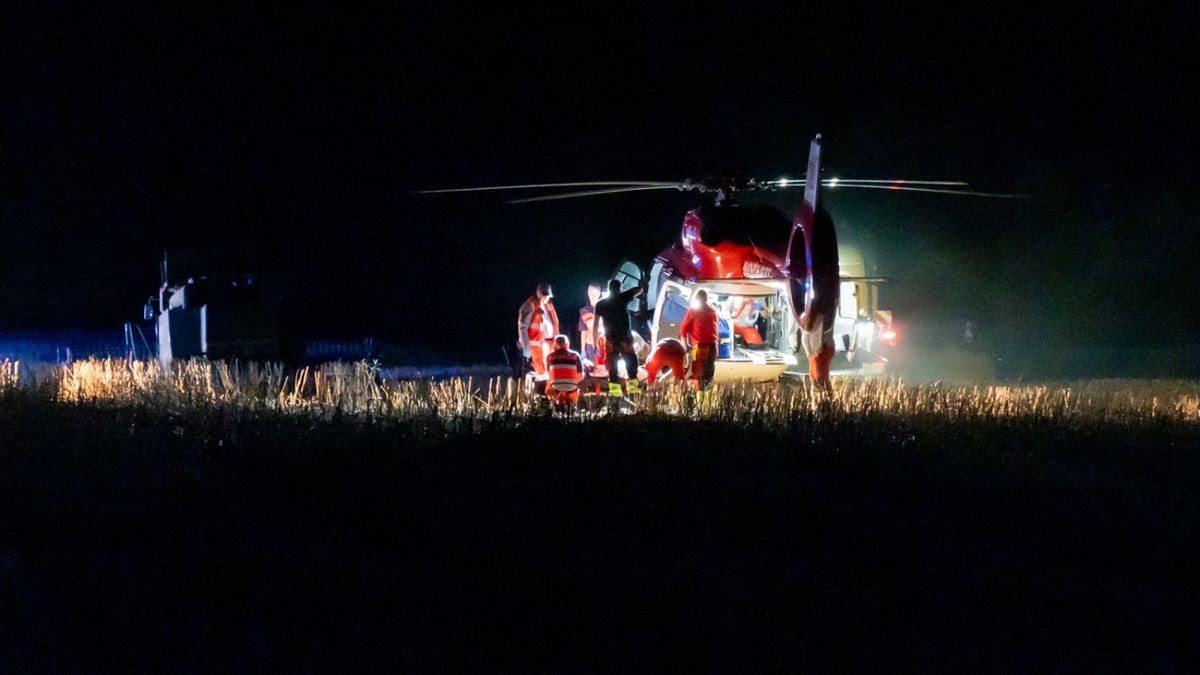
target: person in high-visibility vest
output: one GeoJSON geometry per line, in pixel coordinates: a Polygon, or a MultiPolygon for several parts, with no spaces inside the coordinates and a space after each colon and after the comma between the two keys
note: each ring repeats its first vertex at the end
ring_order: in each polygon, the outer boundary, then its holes
{"type": "Polygon", "coordinates": [[[569,338],[564,335],[557,335],[554,340],[554,348],[547,357],[547,364],[549,375],[545,391],[546,395],[560,407],[569,407],[578,402],[580,395],[579,386],[583,376],[583,359],[577,352],[570,350],[569,338]]]}
{"type": "Polygon", "coordinates": [[[684,381],[687,376],[687,350],[680,341],[672,338],[666,338],[659,341],[650,355],[645,368],[647,373],[647,384],[653,387],[664,369],[669,369],[669,374],[677,381],[684,381]]]}
{"type": "Polygon", "coordinates": [[[693,295],[693,300],[680,325],[681,337],[692,353],[692,378],[699,389],[707,388],[715,375],[715,362],[718,356],[719,318],[716,309],[708,304],[708,294],[704,289],[700,289],[693,295]]]}
{"type": "Polygon", "coordinates": [[[557,335],[559,328],[558,318],[551,300],[553,296],[549,283],[543,282],[538,285],[534,295],[530,296],[520,307],[518,315],[518,341],[522,349],[522,355],[527,359],[540,380],[546,376],[546,357],[548,350],[547,342],[552,336],[557,335]]]}

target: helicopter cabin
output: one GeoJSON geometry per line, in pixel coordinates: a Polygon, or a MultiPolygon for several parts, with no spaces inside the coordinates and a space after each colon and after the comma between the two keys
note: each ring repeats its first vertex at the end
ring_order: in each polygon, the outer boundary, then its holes
{"type": "MultiPolygon", "coordinates": [[[[757,382],[774,381],[786,373],[807,373],[807,362],[797,340],[797,330],[789,282],[782,278],[762,278],[686,279],[669,272],[671,264],[657,257],[649,269],[643,330],[650,336],[650,346],[665,338],[680,339],[680,325],[696,291],[704,288],[720,317],[718,355],[714,377],[716,381],[747,380],[757,382]]],[[[890,327],[890,312],[878,312],[879,285],[887,279],[867,276],[862,252],[851,246],[839,246],[841,282],[838,308],[834,325],[835,358],[832,371],[839,376],[868,376],[886,374],[889,362],[885,352],[896,334],[890,327]]],[[[642,270],[634,263],[626,260],[614,274],[626,289],[640,284],[642,270]]],[[[637,315],[639,298],[630,302],[630,310],[637,315]]]]}

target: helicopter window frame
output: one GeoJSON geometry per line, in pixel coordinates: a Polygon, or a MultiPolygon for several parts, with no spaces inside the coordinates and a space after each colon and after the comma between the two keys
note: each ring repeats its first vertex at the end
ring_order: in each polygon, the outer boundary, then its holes
{"type": "MultiPolygon", "coordinates": [[[[614,272],[613,278],[619,280],[621,292],[624,292],[633,288],[641,286],[643,280],[641,268],[632,260],[627,259],[622,261],[614,272]],[[627,267],[636,270],[636,274],[627,271],[627,267]]],[[[639,310],[639,300],[633,297],[627,304],[627,310],[634,312],[639,310]]]]}
{"type": "Polygon", "coordinates": [[[672,281],[663,281],[654,309],[652,332],[653,338],[656,343],[665,337],[680,338],[678,329],[687,310],[690,306],[693,290],[685,285],[672,281]],[[666,304],[670,301],[673,292],[683,300],[682,305],[685,314],[680,314],[677,321],[671,321],[666,318],[666,304]],[[676,332],[672,335],[663,335],[661,330],[665,327],[670,328],[670,323],[674,325],[676,332]]]}

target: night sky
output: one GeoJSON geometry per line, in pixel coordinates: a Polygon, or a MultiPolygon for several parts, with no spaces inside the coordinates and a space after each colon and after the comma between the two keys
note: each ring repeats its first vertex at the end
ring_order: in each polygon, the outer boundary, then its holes
{"type": "Polygon", "coordinates": [[[624,255],[647,258],[677,237],[682,214],[705,200],[695,193],[637,194],[507,207],[503,195],[419,196],[417,189],[545,181],[682,179],[735,170],[768,179],[802,174],[809,139],[824,134],[828,175],[864,178],[960,179],[980,189],[1032,194],[1020,203],[928,195],[838,191],[826,199],[843,239],[859,242],[892,282],[884,302],[908,321],[951,322],[968,317],[1002,340],[1119,344],[1133,337],[1146,344],[1197,344],[1197,79],[1191,66],[1200,34],[1196,3],[1173,7],[1091,4],[1088,8],[973,14],[964,6],[924,9],[917,3],[837,9],[825,3],[784,11],[738,3],[581,11],[563,2],[551,8],[483,9],[402,2],[357,12],[326,7],[212,9],[203,3],[173,3],[151,10],[40,3],[0,15],[0,329],[111,328],[136,317],[156,285],[161,250],[231,251],[249,261],[281,300],[288,319],[314,338],[368,336],[464,358],[495,358],[512,335],[517,307],[542,277],[554,284],[561,313],[574,314],[588,280],[603,280],[624,255]]]}

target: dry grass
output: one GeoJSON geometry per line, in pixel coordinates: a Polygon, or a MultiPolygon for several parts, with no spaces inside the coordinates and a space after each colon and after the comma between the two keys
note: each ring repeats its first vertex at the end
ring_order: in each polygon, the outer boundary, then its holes
{"type": "Polygon", "coordinates": [[[12,388],[17,386],[21,380],[20,373],[20,363],[7,360],[0,360],[0,390],[12,388]]]}
{"type": "MultiPolygon", "coordinates": [[[[177,412],[213,406],[319,417],[351,416],[372,420],[439,419],[475,427],[473,421],[519,423],[521,419],[548,414],[546,403],[511,379],[422,381],[379,381],[376,372],[363,364],[333,364],[287,373],[279,365],[192,361],[165,372],[156,361],[135,362],[107,359],[82,361],[62,366],[0,362],[0,389],[21,388],[59,402],[143,407],[177,412]]],[[[667,416],[710,420],[765,429],[783,429],[818,418],[927,418],[960,421],[1017,420],[1081,424],[1165,421],[1200,422],[1200,381],[1096,380],[1057,386],[947,386],[936,383],[911,386],[898,381],[841,380],[827,397],[795,383],[717,385],[710,391],[697,394],[677,385],[645,394],[635,416],[667,416]]],[[[591,406],[599,410],[572,417],[582,422],[604,413],[604,406],[591,406]]]]}

